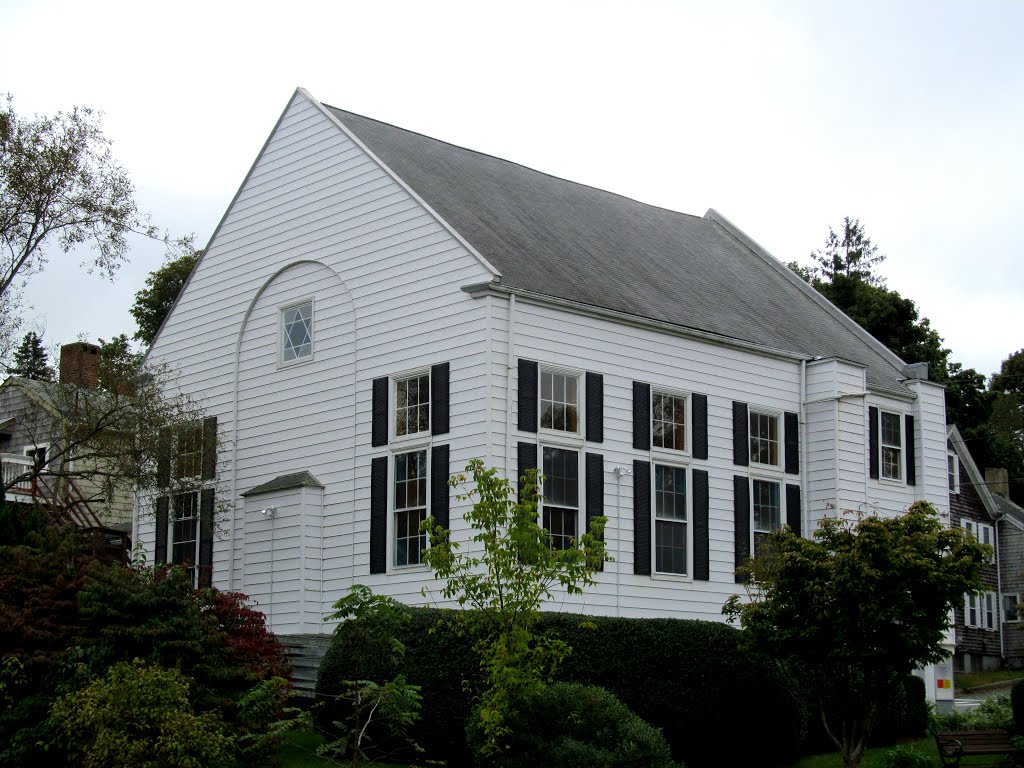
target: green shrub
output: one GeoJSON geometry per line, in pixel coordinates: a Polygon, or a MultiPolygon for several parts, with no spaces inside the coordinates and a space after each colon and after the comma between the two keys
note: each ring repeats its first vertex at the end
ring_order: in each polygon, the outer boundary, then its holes
{"type": "Polygon", "coordinates": [[[136,661],[132,664],[122,663],[113,666],[103,678],[98,678],[83,689],[66,695],[56,701],[51,711],[53,721],[65,738],[69,756],[78,759],[84,768],[218,768],[232,765],[233,742],[219,717],[212,713],[196,714],[189,703],[189,682],[178,671],[136,661]]]}
{"type": "MultiPolygon", "coordinates": [[[[508,750],[496,763],[504,768],[535,768],[542,765],[552,768],[668,768],[677,765],[671,761],[669,746],[660,731],[641,720],[613,695],[600,687],[573,683],[555,683],[524,700],[513,702],[508,750]]],[[[470,728],[470,736],[475,748],[480,739],[479,729],[470,728]]]]}
{"type": "Polygon", "coordinates": [[[1010,696],[1006,694],[1000,694],[985,698],[979,706],[965,712],[953,711],[942,713],[934,713],[932,720],[932,729],[940,731],[1007,729],[1013,728],[1013,713],[1010,702],[1010,696]]]}
{"type": "Polygon", "coordinates": [[[1017,733],[1024,733],[1024,680],[1016,682],[1012,687],[1010,695],[1013,718],[1015,729],[1017,733]]]}
{"type": "Polygon", "coordinates": [[[886,752],[883,763],[883,768],[933,768],[934,763],[930,756],[917,750],[913,746],[907,745],[902,746],[898,746],[886,752]]]}

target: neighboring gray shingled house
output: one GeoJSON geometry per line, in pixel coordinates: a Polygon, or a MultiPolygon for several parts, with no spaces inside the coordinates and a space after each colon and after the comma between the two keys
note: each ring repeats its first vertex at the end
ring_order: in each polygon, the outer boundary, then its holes
{"type": "Polygon", "coordinates": [[[993,547],[993,560],[981,570],[986,589],[979,595],[965,597],[964,605],[956,609],[955,631],[956,639],[955,663],[957,671],[967,672],[1005,667],[1024,668],[1024,634],[1018,611],[1018,604],[1024,591],[1024,509],[1009,500],[1005,471],[991,470],[982,475],[969,453],[957,428],[949,427],[949,454],[948,479],[951,526],[968,528],[982,542],[993,547]]]}
{"type": "MultiPolygon", "coordinates": [[[[614,558],[583,597],[558,596],[552,609],[601,614],[721,619],[721,604],[737,590],[734,571],[767,532],[786,521],[806,536],[823,516],[839,512],[897,514],[919,498],[947,510],[944,393],[920,367],[903,363],[713,209],[702,217],[675,213],[326,106],[300,88],[293,96],[223,218],[150,351],[150,359],[179,368],[181,388],[202,398],[230,447],[217,468],[222,510],[213,555],[213,583],[250,594],[267,613],[272,629],[287,635],[328,633],[321,617],[356,582],[413,604],[438,600],[437,586],[420,562],[419,520],[429,514],[450,523],[455,538],[468,538],[462,509],[445,481],[477,456],[513,480],[532,465],[546,475],[543,522],[566,545],[595,514],[608,516],[606,540],[614,558]],[[272,479],[307,471],[318,482],[293,484],[257,494],[272,479]]],[[[138,539],[152,552],[157,533],[149,505],[136,516],[138,539]]]]}

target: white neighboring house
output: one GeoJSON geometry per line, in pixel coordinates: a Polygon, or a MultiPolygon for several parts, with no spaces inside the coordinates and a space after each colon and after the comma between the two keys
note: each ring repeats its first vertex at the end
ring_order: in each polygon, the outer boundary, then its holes
{"type": "Polygon", "coordinates": [[[420,561],[419,521],[429,514],[450,523],[455,538],[468,538],[461,507],[445,482],[476,456],[513,478],[532,465],[545,474],[543,521],[563,541],[579,533],[591,515],[607,515],[606,543],[613,558],[582,597],[559,596],[551,608],[593,614],[721,620],[721,605],[738,590],[733,569],[758,545],[760,535],[786,522],[805,534],[836,509],[896,514],[923,498],[947,513],[946,436],[943,389],[927,379],[926,365],[905,365],[714,209],[699,217],[657,208],[327,106],[300,88],[291,98],[153,344],[149,358],[180,369],[180,385],[205,402],[226,447],[216,468],[219,518],[204,554],[197,536],[176,542],[175,506],[166,497],[136,514],[136,539],[159,560],[187,549],[211,564],[213,585],[250,594],[279,635],[328,634],[322,618],[354,582],[414,605],[436,584],[420,561]]]}

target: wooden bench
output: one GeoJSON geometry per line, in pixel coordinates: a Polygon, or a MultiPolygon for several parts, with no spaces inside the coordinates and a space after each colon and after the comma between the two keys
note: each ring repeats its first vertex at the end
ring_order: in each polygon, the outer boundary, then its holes
{"type": "Polygon", "coordinates": [[[972,756],[991,756],[1006,755],[1012,758],[1014,765],[1020,766],[1024,765],[1024,752],[1013,745],[1009,732],[1001,729],[987,730],[947,732],[935,732],[935,737],[941,762],[944,767],[952,766],[958,768],[963,757],[972,756]]]}

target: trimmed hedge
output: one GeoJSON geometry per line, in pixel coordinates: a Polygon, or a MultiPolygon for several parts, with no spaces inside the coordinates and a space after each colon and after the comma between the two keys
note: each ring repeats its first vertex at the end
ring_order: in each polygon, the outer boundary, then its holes
{"type": "MultiPolygon", "coordinates": [[[[739,631],[722,623],[671,619],[628,619],[545,613],[541,627],[564,639],[574,650],[558,675],[565,681],[590,683],[607,689],[639,717],[663,731],[675,759],[695,768],[731,762],[751,761],[763,765],[783,765],[797,758],[808,712],[786,692],[778,665],[740,650],[739,631]]],[[[446,759],[449,765],[471,765],[473,760],[466,745],[465,722],[472,710],[478,683],[478,659],[472,649],[472,639],[460,630],[460,612],[414,608],[412,620],[400,630],[399,638],[407,647],[401,671],[412,684],[423,686],[421,718],[411,735],[432,759],[446,759]]],[[[320,668],[317,693],[329,696],[338,693],[341,680],[352,679],[344,649],[333,642],[320,668]]]]}

